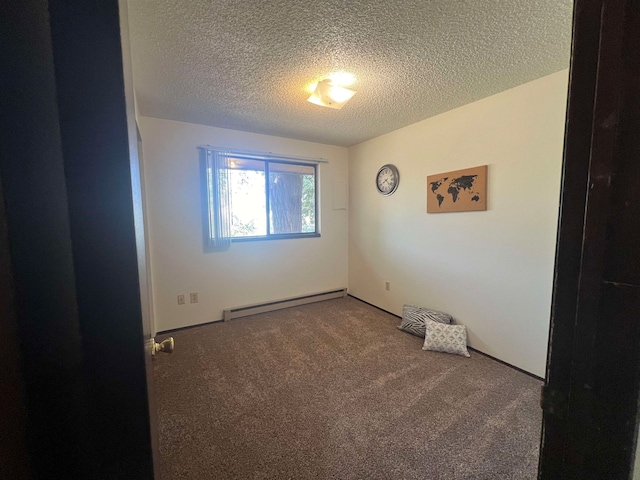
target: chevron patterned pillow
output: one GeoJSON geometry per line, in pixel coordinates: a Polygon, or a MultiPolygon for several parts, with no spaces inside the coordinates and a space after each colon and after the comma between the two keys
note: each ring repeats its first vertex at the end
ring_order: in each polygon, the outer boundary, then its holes
{"type": "Polygon", "coordinates": [[[467,339],[466,326],[462,325],[447,325],[429,320],[427,320],[426,334],[424,344],[422,348],[424,350],[458,354],[466,357],[470,357],[467,348],[467,339]]]}
{"type": "Polygon", "coordinates": [[[411,305],[403,305],[403,312],[402,321],[398,328],[412,334],[423,338],[425,337],[426,329],[425,322],[428,320],[444,324],[450,324],[453,320],[452,316],[446,313],[434,310],[428,308],[411,305]]]}

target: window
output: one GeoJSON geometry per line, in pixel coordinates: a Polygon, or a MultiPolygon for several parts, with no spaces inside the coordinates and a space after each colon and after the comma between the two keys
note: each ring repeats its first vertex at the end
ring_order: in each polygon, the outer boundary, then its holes
{"type": "Polygon", "coordinates": [[[243,154],[237,152],[207,149],[205,166],[207,210],[207,239],[212,246],[218,246],[230,240],[288,238],[319,236],[317,221],[317,164],[271,155],[243,154]]]}

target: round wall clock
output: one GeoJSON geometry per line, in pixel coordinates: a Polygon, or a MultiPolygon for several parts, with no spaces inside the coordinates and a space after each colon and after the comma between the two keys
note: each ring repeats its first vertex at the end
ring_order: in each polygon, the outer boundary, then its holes
{"type": "Polygon", "coordinates": [[[386,164],[380,168],[376,176],[376,187],[380,194],[385,195],[391,195],[397,189],[399,182],[399,173],[397,168],[391,164],[386,164]]]}

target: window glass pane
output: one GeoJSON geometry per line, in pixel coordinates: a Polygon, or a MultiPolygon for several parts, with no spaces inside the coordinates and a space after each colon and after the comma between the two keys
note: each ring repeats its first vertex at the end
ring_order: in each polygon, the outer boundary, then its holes
{"type": "Polygon", "coordinates": [[[222,246],[222,239],[266,239],[273,235],[275,239],[280,235],[288,235],[293,237],[317,234],[316,215],[317,204],[316,179],[317,165],[265,159],[257,155],[249,154],[221,152],[213,150],[213,160],[207,155],[206,185],[208,200],[208,216],[204,225],[208,230],[209,246],[215,247],[222,246]]]}
{"type": "Polygon", "coordinates": [[[315,222],[315,171],[314,166],[289,164],[270,162],[269,167],[270,229],[272,234],[303,233],[312,233],[316,231],[315,222]]]}
{"type": "Polygon", "coordinates": [[[265,170],[263,161],[236,159],[231,158],[229,162],[230,170],[232,220],[231,225],[231,237],[267,236],[266,221],[265,170]]]}

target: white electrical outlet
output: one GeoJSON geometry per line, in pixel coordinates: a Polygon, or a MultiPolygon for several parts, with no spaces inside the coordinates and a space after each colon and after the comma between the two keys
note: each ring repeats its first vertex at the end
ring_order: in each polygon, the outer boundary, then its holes
{"type": "Polygon", "coordinates": [[[390,282],[386,281],[388,282],[385,282],[385,290],[390,291],[390,282]]]}
{"type": "Polygon", "coordinates": [[[185,296],[184,294],[180,294],[178,295],[177,296],[177,301],[178,305],[183,305],[187,302],[185,300],[185,296]]]}
{"type": "Polygon", "coordinates": [[[198,303],[198,292],[191,292],[190,295],[190,303],[198,303]]]}

